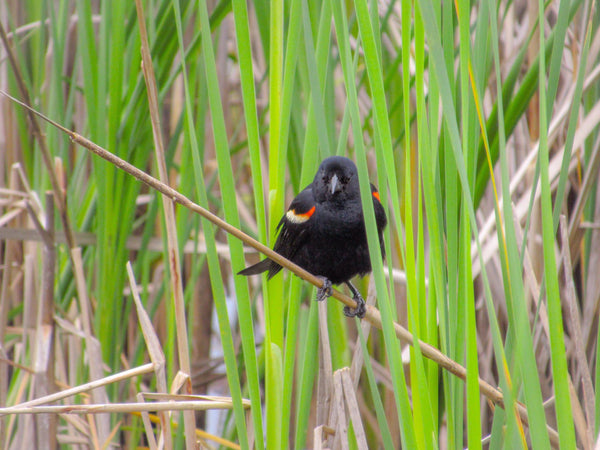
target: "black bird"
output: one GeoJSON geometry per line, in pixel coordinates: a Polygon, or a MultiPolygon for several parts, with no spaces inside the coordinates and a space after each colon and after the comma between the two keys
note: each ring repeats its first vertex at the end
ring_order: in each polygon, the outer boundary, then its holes
{"type": "MultiPolygon", "coordinates": [[[[317,300],[323,300],[331,295],[331,286],[344,283],[349,287],[358,306],[354,309],[344,306],[344,314],[349,317],[364,317],[366,312],[365,301],[350,280],[357,275],[363,276],[372,270],[371,266],[359,187],[357,168],[352,160],[339,156],[331,156],[322,162],[312,183],[297,195],[278,225],[279,233],[274,247],[275,251],[311,273],[322,278],[324,282],[318,293],[317,300]]],[[[382,256],[385,256],[383,237],[383,231],[387,223],[386,215],[375,186],[371,183],[371,190],[382,256]]],[[[283,268],[269,258],[238,272],[242,275],[256,275],[268,270],[269,280],[283,268]]]]}

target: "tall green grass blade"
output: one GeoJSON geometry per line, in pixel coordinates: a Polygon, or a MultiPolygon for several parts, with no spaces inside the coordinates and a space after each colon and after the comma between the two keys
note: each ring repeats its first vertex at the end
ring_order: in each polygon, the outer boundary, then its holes
{"type": "MultiPolygon", "coordinates": [[[[340,51],[340,58],[344,74],[345,84],[356,148],[357,162],[362,197],[365,210],[365,220],[373,270],[383,322],[383,329],[387,353],[393,375],[395,400],[399,415],[402,441],[404,446],[415,448],[417,441],[415,435],[412,414],[410,410],[398,343],[393,333],[391,321],[392,319],[390,303],[382,270],[381,256],[375,223],[364,150],[362,139],[355,82],[353,75],[349,47],[348,30],[345,13],[340,4],[332,3],[337,40],[340,51]]],[[[378,73],[370,76],[371,83],[377,83],[377,93],[374,99],[378,105],[378,122],[384,131],[380,130],[380,136],[386,153],[383,158],[390,163],[386,166],[389,171],[394,167],[391,149],[391,140],[386,114],[385,100],[382,84],[380,68],[378,73]]],[[[366,1],[359,4],[361,9],[357,14],[357,18],[362,18],[361,33],[362,39],[369,42],[365,46],[365,52],[368,48],[370,62],[367,67],[375,65],[372,69],[376,72],[378,62],[366,1]]],[[[396,195],[398,191],[393,172],[387,172],[388,180],[394,201],[394,211],[399,212],[399,203],[396,195]]]]}
{"type": "MultiPolygon", "coordinates": [[[[307,61],[307,65],[311,96],[310,103],[312,103],[312,111],[314,115],[314,120],[318,134],[322,154],[327,156],[332,154],[330,147],[330,139],[326,125],[325,110],[323,102],[323,91],[317,71],[320,67],[320,73],[326,74],[326,64],[324,69],[317,65],[312,34],[312,25],[306,0],[302,0],[302,12],[304,32],[304,43],[305,57],[307,61]]],[[[328,13],[327,2],[324,2],[322,8],[323,15],[330,16],[328,13]]]]}
{"type": "MultiPolygon", "coordinates": [[[[207,9],[200,7],[200,22],[202,34],[202,45],[213,128],[220,183],[223,198],[228,199],[235,198],[234,181],[221,98],[211,37],[209,33],[210,29],[207,9]]],[[[258,367],[255,350],[254,323],[250,303],[250,298],[246,279],[238,276],[234,280],[246,374],[248,378],[249,391],[252,404],[252,413],[256,443],[258,447],[263,447],[262,418],[262,413],[258,373],[258,367]]],[[[245,263],[242,243],[228,234],[228,243],[233,267],[243,267],[245,263]]],[[[227,222],[239,228],[240,224],[237,207],[234,202],[223,202],[225,217],[227,222]]],[[[245,70],[251,70],[250,65],[246,65],[245,70]]],[[[258,137],[255,130],[255,140],[258,137]]]]}
{"type": "MultiPolygon", "coordinates": [[[[514,352],[517,362],[516,373],[520,373],[520,380],[523,384],[523,391],[528,409],[530,419],[530,431],[533,445],[548,447],[549,443],[542,403],[541,389],[539,385],[535,363],[533,341],[530,333],[523,285],[521,274],[522,270],[521,258],[517,251],[516,238],[513,226],[513,215],[512,206],[505,200],[503,207],[504,227],[500,226],[500,212],[496,211],[498,235],[498,241],[502,242],[501,255],[505,265],[503,272],[506,288],[507,308],[514,324],[513,333],[515,348],[507,343],[507,352],[514,352]]],[[[508,173],[508,162],[506,158],[504,129],[504,110],[503,99],[499,96],[498,103],[498,118],[500,159],[502,175],[502,192],[505,199],[510,198],[509,189],[510,179],[508,173]]],[[[490,3],[492,39],[497,38],[495,7],[490,3]]],[[[500,76],[499,57],[499,50],[497,46],[493,46],[492,50],[495,63],[496,75],[500,76]]],[[[510,429],[513,424],[511,410],[508,414],[510,429]]],[[[497,77],[497,86],[501,90],[501,80],[497,77]]],[[[517,390],[519,385],[515,385],[512,389],[517,390]]]]}
{"type": "MultiPolygon", "coordinates": [[[[481,449],[481,417],[477,336],[474,289],[472,281],[471,242],[471,234],[469,216],[464,201],[460,207],[459,254],[459,297],[464,299],[465,328],[464,332],[467,373],[466,388],[466,407],[468,446],[472,449],[481,449]]],[[[471,65],[471,46],[469,8],[468,1],[462,0],[457,6],[457,12],[460,35],[460,93],[461,105],[462,151],[467,162],[472,161],[467,166],[468,177],[470,181],[474,181],[473,171],[476,160],[476,153],[472,151],[474,138],[469,132],[474,128],[470,123],[475,122],[471,107],[472,103],[469,87],[469,76],[471,65]]]]}
{"type": "MultiPolygon", "coordinates": [[[[271,242],[274,242],[277,226],[284,210],[285,186],[285,173],[287,145],[281,141],[282,107],[281,102],[283,74],[284,17],[283,2],[275,0],[270,2],[269,53],[269,180],[269,234],[271,242]]],[[[284,325],[283,302],[284,294],[282,276],[277,276],[271,281],[265,294],[266,337],[265,341],[266,357],[266,382],[265,387],[267,434],[267,448],[275,448],[281,444],[281,405],[283,397],[280,381],[277,377],[284,370],[276,365],[282,362],[284,325]]]]}
{"type": "MultiPolygon", "coordinates": [[[[287,284],[289,289],[288,293],[285,344],[285,349],[283,357],[283,374],[284,378],[281,409],[281,448],[285,448],[288,444],[292,422],[292,414],[294,381],[294,368],[298,352],[301,346],[297,344],[297,337],[300,318],[300,306],[302,287],[302,281],[294,277],[287,284]]],[[[301,0],[293,0],[290,7],[290,11],[284,64],[283,89],[281,104],[281,135],[280,140],[283,146],[287,145],[290,131],[290,120],[291,116],[298,55],[301,44],[302,26],[301,0]]],[[[309,408],[297,410],[294,418],[297,424],[302,421],[308,423],[309,408]]],[[[308,164],[303,164],[300,186],[304,186],[306,183],[304,170],[308,164]]]]}
{"type": "MultiPolygon", "coordinates": [[[[551,356],[556,406],[556,416],[561,448],[575,448],[575,436],[568,381],[569,376],[567,365],[562,318],[562,313],[554,248],[554,228],[552,218],[552,207],[549,174],[549,151],[546,132],[548,125],[547,116],[542,112],[547,111],[546,96],[545,55],[541,51],[539,62],[539,91],[540,127],[539,156],[541,180],[541,203],[543,252],[545,272],[544,274],[548,307],[548,316],[550,332],[550,338],[551,356]]],[[[544,29],[544,2],[540,0],[538,21],[540,48],[544,48],[545,44],[544,29]]]]}
{"type": "MultiPolygon", "coordinates": [[[[418,295],[420,290],[418,285],[416,264],[415,235],[413,224],[413,215],[418,206],[413,206],[414,185],[417,185],[420,194],[420,170],[414,172],[416,152],[411,140],[410,107],[410,73],[407,69],[402,76],[404,131],[404,218],[404,229],[405,247],[401,246],[401,255],[407,278],[408,311],[409,327],[415,337],[420,339],[428,334],[424,311],[424,296],[418,295]]],[[[436,436],[435,418],[432,414],[430,394],[438,388],[429,389],[423,358],[417,345],[411,351],[411,361],[410,365],[412,384],[412,404],[414,416],[424,419],[414,421],[416,435],[423,436],[423,443],[426,448],[438,447],[436,436]]],[[[405,69],[410,67],[410,27],[407,19],[403,19],[402,36],[402,65],[405,69]]],[[[409,18],[411,9],[409,2],[404,1],[403,10],[409,18]]],[[[418,221],[417,228],[422,227],[422,222],[418,221]]],[[[380,116],[375,123],[379,125],[380,116]]],[[[390,149],[383,148],[382,153],[390,149]]],[[[377,125],[376,130],[381,129],[377,125]]]]}
{"type": "Polygon", "coordinates": [[[300,323],[307,323],[305,337],[298,349],[304,350],[300,354],[301,363],[298,368],[299,370],[298,377],[300,385],[297,392],[296,403],[296,423],[294,443],[295,442],[294,448],[306,448],[307,428],[311,401],[315,383],[315,378],[317,371],[318,358],[315,357],[318,351],[318,310],[316,302],[311,302],[308,316],[305,321],[300,323]]]}
{"type": "MultiPolygon", "coordinates": [[[[240,445],[244,448],[248,448],[248,444],[244,410],[241,403],[242,398],[236,358],[227,309],[225,291],[212,226],[208,220],[204,219],[202,221],[206,243],[209,270],[219,324],[221,339],[229,384],[234,407],[235,419],[240,445]]],[[[186,72],[185,59],[181,60],[185,88],[184,92],[185,96],[186,128],[197,182],[196,189],[201,205],[207,205],[208,201],[204,183],[204,177],[197,138],[193,123],[193,115],[192,104],[186,72]]],[[[202,24],[202,30],[206,35],[205,52],[204,59],[209,59],[212,54],[212,47],[206,42],[211,43],[211,38],[208,34],[210,29],[207,25],[206,9],[201,9],[200,13],[202,24]]],[[[180,19],[181,15],[178,2],[173,2],[180,53],[183,54],[183,27],[180,19]]],[[[257,406],[253,401],[252,408],[260,408],[260,401],[257,406]]]]}
{"type": "MultiPolygon", "coordinates": [[[[427,297],[427,310],[425,314],[428,329],[427,334],[427,341],[435,346],[439,345],[438,322],[442,341],[447,342],[445,337],[447,311],[444,306],[445,302],[437,302],[438,297],[445,298],[447,285],[443,280],[445,270],[443,266],[444,259],[441,253],[443,246],[441,207],[441,201],[439,189],[438,154],[435,144],[438,140],[430,139],[429,135],[434,127],[438,129],[435,124],[437,107],[435,103],[437,99],[435,77],[431,78],[429,89],[430,110],[433,123],[428,124],[427,114],[425,101],[426,97],[424,80],[425,66],[425,59],[424,30],[419,9],[415,8],[414,12],[415,20],[415,67],[416,115],[417,134],[419,145],[419,179],[424,189],[419,190],[419,205],[423,202],[424,208],[419,207],[419,218],[422,211],[426,213],[430,252],[428,274],[429,279],[428,290],[426,293],[424,260],[420,260],[421,269],[423,278],[420,282],[420,298],[427,297]]],[[[428,371],[429,384],[433,391],[439,382],[439,373],[436,365],[430,363],[428,371]]],[[[439,415],[437,408],[438,399],[437,392],[432,392],[430,396],[434,419],[439,415]]],[[[444,376],[444,386],[447,386],[447,376],[444,376]]],[[[449,426],[453,419],[449,418],[449,426]]],[[[419,223],[423,222],[420,217],[419,223]]]]}

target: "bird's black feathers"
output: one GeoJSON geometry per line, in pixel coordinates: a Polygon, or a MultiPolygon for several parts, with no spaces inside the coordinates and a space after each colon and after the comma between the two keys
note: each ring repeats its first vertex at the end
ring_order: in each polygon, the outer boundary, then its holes
{"type": "MultiPolygon", "coordinates": [[[[353,161],[344,157],[334,156],[326,159],[322,162],[312,183],[296,196],[278,226],[279,233],[274,247],[275,251],[315,275],[327,278],[334,284],[347,282],[356,275],[364,275],[370,272],[371,268],[356,166],[353,161]]],[[[385,211],[379,200],[379,195],[375,187],[371,184],[371,188],[382,256],[384,255],[383,231],[387,223],[385,211]]],[[[281,265],[266,259],[239,272],[242,275],[254,275],[269,270],[269,279],[281,270],[281,265]]]]}

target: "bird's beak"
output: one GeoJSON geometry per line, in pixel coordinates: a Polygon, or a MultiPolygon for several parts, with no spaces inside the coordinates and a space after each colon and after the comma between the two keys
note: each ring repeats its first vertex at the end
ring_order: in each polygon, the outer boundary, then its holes
{"type": "Polygon", "coordinates": [[[334,174],[330,181],[331,185],[331,194],[333,194],[337,191],[340,190],[339,181],[339,180],[336,174],[334,174]]]}

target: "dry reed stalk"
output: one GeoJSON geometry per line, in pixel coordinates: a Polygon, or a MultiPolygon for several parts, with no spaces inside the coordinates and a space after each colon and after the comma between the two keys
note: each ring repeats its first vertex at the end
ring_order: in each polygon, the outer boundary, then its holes
{"type": "MultiPolygon", "coordinates": [[[[341,375],[342,368],[333,373],[333,399],[332,410],[334,410],[337,419],[334,426],[335,432],[331,448],[346,450],[349,450],[348,433],[348,422],[346,414],[346,406],[344,400],[344,390],[341,375]]],[[[332,442],[330,437],[328,442],[332,442]]]]}
{"type": "MultiPolygon", "coordinates": [[[[139,403],[135,402],[125,403],[111,403],[68,405],[55,405],[0,408],[0,415],[9,414],[88,414],[97,415],[121,413],[128,413],[150,411],[179,411],[192,410],[196,411],[212,409],[233,409],[233,405],[231,401],[211,401],[195,400],[193,401],[185,400],[183,401],[172,401],[148,403],[139,403]]],[[[250,404],[248,400],[243,401],[244,407],[249,408],[250,404]]]]}
{"type": "Polygon", "coordinates": [[[359,408],[356,396],[356,390],[351,376],[350,369],[344,368],[340,370],[344,396],[345,401],[352,423],[357,445],[360,450],[367,450],[368,448],[365,431],[359,411],[359,408]]]}
{"type": "Polygon", "coordinates": [[[317,402],[316,425],[323,425],[327,424],[330,411],[333,392],[333,371],[331,357],[331,351],[327,321],[327,305],[324,301],[318,303],[319,337],[319,366],[317,392],[317,402]]]}
{"type": "MultiPolygon", "coordinates": [[[[165,367],[166,360],[158,337],[152,325],[152,321],[143,307],[138,291],[134,273],[130,261],[127,264],[127,272],[129,277],[131,290],[138,316],[139,322],[150,358],[154,366],[156,385],[159,392],[166,394],[168,389],[167,385],[165,367]]],[[[168,414],[162,412],[159,414],[161,427],[161,436],[159,440],[163,440],[167,448],[172,448],[172,440],[171,433],[170,418],[168,414]]],[[[146,426],[150,421],[147,414],[141,414],[146,428],[146,433],[149,440],[154,439],[151,426],[146,426]]]]}
{"type": "MultiPolygon", "coordinates": [[[[177,346],[179,365],[184,372],[189,375],[185,388],[187,393],[192,393],[190,353],[187,331],[188,330],[186,317],[179,252],[178,247],[175,213],[175,202],[167,197],[162,196],[163,208],[167,236],[168,258],[170,273],[169,278],[173,300],[175,315],[177,346]]],[[[168,179],[161,127],[157,88],[146,28],[143,6],[140,0],[135,1],[141,41],[142,68],[145,81],[154,141],[155,154],[159,173],[159,179],[166,183],[168,179]]],[[[184,411],[184,422],[186,449],[193,450],[197,447],[195,435],[195,417],[193,411],[184,411]]]]}
{"type": "MultiPolygon", "coordinates": [[[[187,322],[185,314],[185,307],[175,217],[175,203],[167,197],[163,197],[163,209],[165,220],[167,238],[171,288],[175,313],[177,345],[179,364],[181,368],[186,374],[191,375],[190,352],[187,334],[187,322]]],[[[141,40],[142,68],[146,85],[156,158],[160,179],[167,183],[168,179],[161,128],[156,81],[149,47],[142,2],[136,0],[136,8],[141,40]]],[[[195,419],[193,411],[184,412],[184,418],[186,442],[186,446],[189,450],[196,448],[195,435],[195,419]]],[[[185,386],[186,392],[192,393],[191,376],[185,386]]]]}
{"type": "Polygon", "coordinates": [[[99,388],[135,377],[150,373],[155,371],[154,364],[149,363],[138,367],[130,369],[99,379],[57,392],[12,406],[0,409],[0,414],[9,414],[11,408],[15,407],[22,408],[26,408],[43,405],[61,400],[99,388]]]}
{"type": "MultiPolygon", "coordinates": [[[[566,324],[571,331],[571,339],[574,345],[575,375],[575,382],[581,381],[585,411],[585,418],[581,417],[583,424],[581,420],[575,421],[584,449],[590,449],[592,445],[595,422],[595,415],[594,404],[595,394],[590,374],[592,373],[585,355],[585,346],[581,326],[580,313],[577,303],[576,293],[573,278],[573,271],[570,253],[568,227],[565,215],[561,215],[559,226],[563,245],[561,249],[565,281],[565,293],[564,298],[567,304],[566,324]]],[[[572,397],[578,398],[574,387],[572,397]]],[[[580,411],[582,407],[578,401],[576,405],[580,411]]]]}

